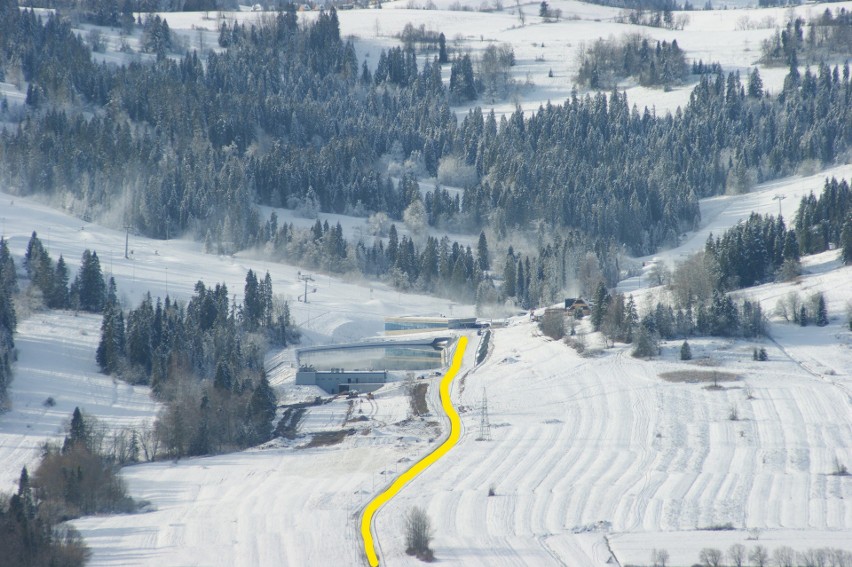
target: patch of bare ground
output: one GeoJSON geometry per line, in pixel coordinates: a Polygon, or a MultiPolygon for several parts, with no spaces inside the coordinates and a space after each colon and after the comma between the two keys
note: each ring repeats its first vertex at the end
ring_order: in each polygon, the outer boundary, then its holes
{"type": "Polygon", "coordinates": [[[284,412],[275,430],[275,435],[287,439],[292,440],[296,437],[300,423],[306,412],[306,407],[300,404],[285,408],[284,412]]]}
{"type": "Polygon", "coordinates": [[[426,397],[428,387],[428,383],[424,383],[420,382],[410,387],[409,392],[411,411],[414,416],[423,416],[429,413],[426,397]]]}
{"type": "Polygon", "coordinates": [[[661,373],[659,376],[666,381],[676,383],[708,383],[708,389],[723,389],[719,384],[725,382],[734,382],[741,379],[738,375],[731,373],[718,371],[692,370],[679,370],[661,373]]]}
{"type": "Polygon", "coordinates": [[[345,430],[320,432],[313,434],[311,441],[300,447],[304,449],[318,447],[338,445],[347,436],[355,433],[355,429],[343,429],[345,430]]]}

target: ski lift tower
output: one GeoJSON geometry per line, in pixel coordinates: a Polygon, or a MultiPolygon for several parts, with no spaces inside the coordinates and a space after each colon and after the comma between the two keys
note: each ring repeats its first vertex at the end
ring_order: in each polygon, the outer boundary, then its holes
{"type": "MultiPolygon", "coordinates": [[[[309,274],[302,274],[299,270],[298,275],[298,279],[304,282],[304,294],[299,298],[302,299],[303,297],[304,302],[308,304],[308,282],[315,282],[314,278],[309,274]]],[[[313,288],[311,293],[315,293],[317,288],[313,288]]]]}

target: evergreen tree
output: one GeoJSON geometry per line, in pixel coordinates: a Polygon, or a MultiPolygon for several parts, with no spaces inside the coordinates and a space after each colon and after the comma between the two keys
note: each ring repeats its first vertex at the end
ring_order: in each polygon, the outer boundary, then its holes
{"type": "Polygon", "coordinates": [[[269,440],[272,436],[272,423],[275,417],[277,406],[277,400],[275,394],[270,385],[265,373],[262,373],[260,381],[254,389],[248,408],[248,421],[252,437],[251,444],[262,443],[269,440]]]}
{"type": "Polygon", "coordinates": [[[480,232],[477,248],[477,258],[480,268],[483,272],[490,269],[490,261],[487,241],[484,232],[480,232]]]}
{"type": "Polygon", "coordinates": [[[262,282],[259,283],[259,290],[261,305],[261,324],[267,329],[271,327],[273,315],[273,292],[271,274],[267,271],[262,282]]]}
{"type": "Polygon", "coordinates": [[[457,58],[452,62],[449,90],[450,96],[452,99],[460,102],[474,100],[477,94],[472,62],[470,56],[466,54],[457,58]]]}
{"type": "Polygon", "coordinates": [[[83,253],[81,260],[81,267],[73,286],[76,292],[78,305],[81,310],[96,313],[102,312],[106,296],[106,287],[97,253],[86,248],[83,253]]]}
{"type": "Polygon", "coordinates": [[[841,261],[847,265],[852,265],[852,216],[844,223],[841,235],[841,261]]]}
{"type": "Polygon", "coordinates": [[[599,331],[605,318],[611,297],[608,292],[604,283],[600,282],[597,287],[594,295],[591,318],[592,325],[595,331],[599,331]]]}
{"type": "Polygon", "coordinates": [[[219,362],[216,368],[214,383],[216,389],[223,392],[230,392],[234,386],[233,376],[228,364],[224,362],[219,362]]]}
{"type": "Polygon", "coordinates": [[[648,329],[646,325],[640,325],[637,333],[637,337],[635,343],[635,347],[632,356],[639,358],[650,358],[656,356],[658,352],[658,348],[654,332],[648,329]]]}
{"type": "Polygon", "coordinates": [[[202,397],[199,409],[200,420],[195,433],[190,441],[188,449],[188,454],[192,456],[198,456],[210,454],[212,451],[212,447],[210,415],[210,400],[206,393],[202,397]]]}
{"type": "Polygon", "coordinates": [[[69,275],[67,266],[61,254],[56,265],[51,293],[48,298],[48,306],[54,309],[63,309],[67,308],[69,303],[68,294],[69,275]]]}
{"type": "Polygon", "coordinates": [[[254,332],[259,328],[263,312],[263,300],[261,296],[258,282],[254,272],[250,269],[247,273],[245,281],[243,308],[242,312],[244,327],[250,332],[254,332]]]}
{"type": "MultiPolygon", "coordinates": [[[[131,366],[140,368],[146,377],[150,375],[153,369],[154,351],[162,345],[154,336],[158,322],[150,294],[146,294],[138,308],[129,311],[127,318],[126,335],[126,352],[128,360],[131,366]]],[[[159,326],[162,327],[162,311],[158,303],[157,310],[159,317],[159,326]]]]}
{"type": "Polygon", "coordinates": [[[639,323],[638,313],[634,299],[632,295],[630,295],[625,306],[624,329],[623,333],[625,342],[632,343],[634,336],[634,330],[639,323]]]}
{"type": "Polygon", "coordinates": [[[96,360],[103,373],[114,373],[118,371],[124,358],[125,350],[125,330],[123,313],[118,303],[114,278],[110,278],[107,295],[103,311],[103,316],[101,330],[101,338],[96,351],[96,360]]]}
{"type": "Polygon", "coordinates": [[[389,230],[388,237],[388,244],[386,250],[387,261],[389,265],[396,265],[397,257],[399,250],[399,243],[397,230],[395,224],[392,224],[389,230]]]}
{"type": "Polygon", "coordinates": [[[11,295],[18,291],[17,275],[14,260],[10,252],[8,245],[8,241],[4,238],[0,236],[0,290],[5,290],[11,295]]]}
{"type": "Polygon", "coordinates": [[[91,432],[78,406],[73,412],[68,435],[65,438],[63,446],[63,453],[71,451],[76,446],[89,447],[91,432]]]}
{"type": "Polygon", "coordinates": [[[691,348],[688,341],[684,340],[681,347],[680,352],[680,359],[683,361],[687,361],[692,360],[692,355],[691,348]]]}
{"type": "Polygon", "coordinates": [[[33,286],[41,292],[43,298],[48,302],[53,292],[54,284],[54,274],[51,257],[37,236],[37,234],[34,230],[28,243],[27,250],[25,254],[24,263],[28,275],[33,286]]]}
{"type": "Polygon", "coordinates": [[[438,37],[439,48],[438,63],[443,64],[449,62],[447,49],[446,46],[446,38],[443,32],[441,32],[438,37]]]}
{"type": "Polygon", "coordinates": [[[757,67],[755,67],[749,75],[747,91],[749,97],[754,98],[761,98],[763,95],[763,83],[757,67]]]}
{"type": "Polygon", "coordinates": [[[824,296],[822,293],[819,293],[817,299],[817,305],[816,324],[819,326],[827,326],[829,322],[826,304],[824,296]]]}

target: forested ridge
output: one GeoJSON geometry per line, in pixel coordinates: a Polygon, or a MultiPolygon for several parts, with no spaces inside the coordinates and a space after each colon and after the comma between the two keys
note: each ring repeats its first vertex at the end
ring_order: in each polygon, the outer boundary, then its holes
{"type": "Polygon", "coordinates": [[[7,74],[17,67],[29,83],[28,113],[16,129],[5,129],[0,140],[0,177],[17,192],[70,197],[78,214],[96,216],[109,210],[146,235],[162,238],[186,231],[221,242],[237,249],[257,244],[266,219],[260,219],[254,203],[362,215],[382,210],[395,220],[422,195],[388,176],[382,157],[407,163],[414,174],[431,175],[451,165],[474,170],[459,206],[428,217],[437,226],[455,214],[455,224],[473,231],[488,225],[500,236],[536,221],[585,233],[603,245],[624,244],[630,252],[643,255],[675,240],[699,221],[698,198],[726,191],[746,191],[753,183],[794,172],[804,160],[826,165],[848,150],[852,137],[850,70],[820,66],[815,73],[792,68],[782,92],[766,97],[757,72],[744,85],[737,74],[703,75],[685,108],[665,117],[631,107],[624,93],[573,96],[562,105],[549,104],[527,117],[520,111],[499,119],[476,108],[457,126],[434,60],[418,70],[416,60],[404,51],[388,51],[376,76],[356,60],[353,45],[341,39],[335,10],[321,13],[314,23],[299,26],[293,6],[256,26],[223,25],[219,35],[224,52],[208,54],[203,62],[194,51],[180,58],[159,52],[157,62],[112,66],[93,64],[85,45],[58,15],[42,21],[10,0],[0,0],[3,15],[0,64],[7,74]]]}

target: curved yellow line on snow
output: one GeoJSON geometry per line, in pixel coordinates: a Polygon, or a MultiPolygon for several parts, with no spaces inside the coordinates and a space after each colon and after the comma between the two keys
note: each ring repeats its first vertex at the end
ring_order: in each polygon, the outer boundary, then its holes
{"type": "Polygon", "coordinates": [[[373,519],[378,510],[419,474],[447,453],[459,440],[461,427],[459,415],[450,400],[450,386],[460,367],[467,343],[467,337],[463,336],[459,338],[452,364],[442,379],[440,385],[440,397],[442,406],[450,421],[450,432],[448,437],[440,446],[417,462],[404,472],[385,490],[368,503],[364,510],[361,522],[361,530],[366,556],[371,567],[376,567],[380,564],[375,548],[373,535],[371,529],[373,519]]]}

